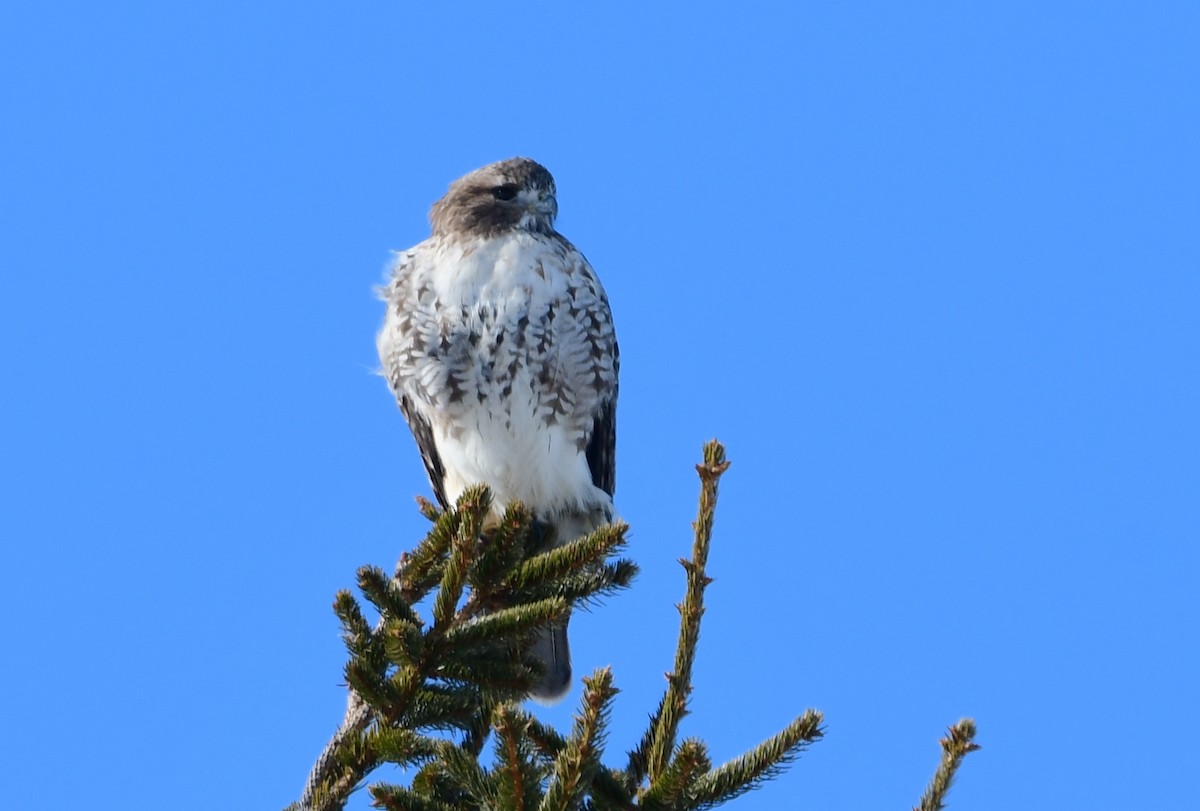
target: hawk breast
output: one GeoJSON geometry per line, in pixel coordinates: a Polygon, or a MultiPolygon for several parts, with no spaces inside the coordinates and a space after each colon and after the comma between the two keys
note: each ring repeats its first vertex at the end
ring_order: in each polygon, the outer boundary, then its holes
{"type": "MultiPolygon", "coordinates": [[[[592,447],[599,421],[615,407],[617,371],[616,342],[606,296],[589,264],[562,238],[520,232],[471,242],[434,238],[402,256],[387,292],[390,307],[378,344],[388,380],[413,424],[415,418],[424,422],[434,448],[422,448],[431,477],[442,476],[440,497],[452,501],[468,485],[483,481],[491,486],[498,506],[518,498],[540,512],[591,508],[611,503],[611,487],[594,475],[589,463],[604,456],[592,447]],[[435,453],[441,470],[434,470],[427,452],[435,453]]],[[[421,431],[412,426],[421,445],[421,431]]]]}

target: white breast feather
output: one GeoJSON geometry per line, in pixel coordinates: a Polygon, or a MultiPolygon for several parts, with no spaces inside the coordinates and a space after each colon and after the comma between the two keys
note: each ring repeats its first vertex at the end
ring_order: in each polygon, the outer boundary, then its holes
{"type": "Polygon", "coordinates": [[[396,395],[407,397],[430,424],[446,474],[443,486],[451,503],[470,485],[482,482],[491,486],[497,510],[517,498],[542,515],[600,509],[612,516],[612,498],[593,484],[585,453],[598,410],[616,395],[615,340],[606,296],[586,260],[564,242],[534,234],[516,233],[494,238],[463,241],[433,237],[400,257],[385,293],[390,306],[377,343],[385,374],[396,395]]]}

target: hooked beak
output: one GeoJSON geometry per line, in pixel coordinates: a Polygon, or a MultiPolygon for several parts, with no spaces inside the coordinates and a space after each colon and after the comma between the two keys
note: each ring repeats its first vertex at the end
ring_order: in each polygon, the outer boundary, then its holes
{"type": "Polygon", "coordinates": [[[558,207],[556,198],[553,193],[543,190],[538,192],[537,200],[531,201],[530,209],[540,214],[554,218],[557,214],[558,207]]]}

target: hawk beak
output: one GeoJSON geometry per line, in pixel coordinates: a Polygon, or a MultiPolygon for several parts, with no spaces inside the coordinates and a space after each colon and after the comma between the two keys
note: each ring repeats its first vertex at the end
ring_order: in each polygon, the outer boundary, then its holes
{"type": "Polygon", "coordinates": [[[547,191],[540,191],[537,200],[532,204],[531,208],[538,213],[552,217],[556,216],[558,208],[556,199],[554,195],[547,191]]]}

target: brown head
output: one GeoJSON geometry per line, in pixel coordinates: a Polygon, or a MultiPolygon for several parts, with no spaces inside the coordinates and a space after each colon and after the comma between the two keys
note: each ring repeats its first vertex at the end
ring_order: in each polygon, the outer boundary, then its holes
{"type": "Polygon", "coordinates": [[[474,171],[454,182],[446,193],[431,209],[430,220],[435,234],[456,234],[478,236],[494,236],[510,230],[523,229],[540,233],[551,233],[557,211],[555,182],[549,171],[533,160],[520,157],[494,163],[474,171]]]}

